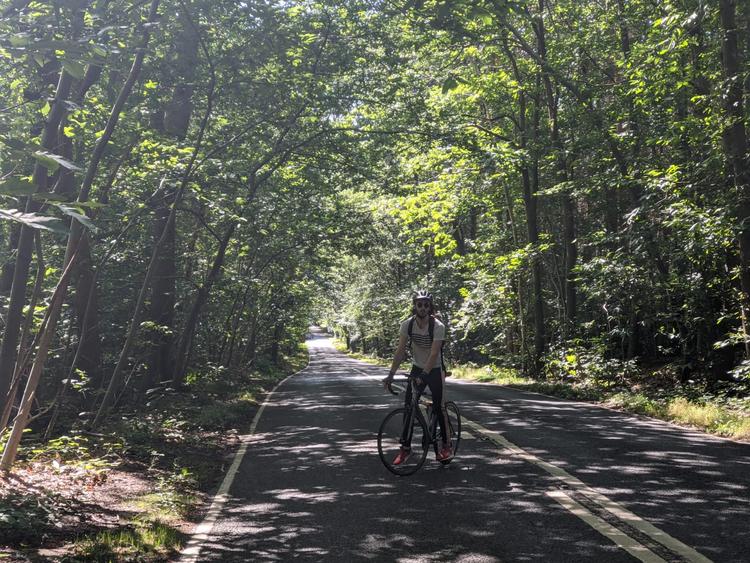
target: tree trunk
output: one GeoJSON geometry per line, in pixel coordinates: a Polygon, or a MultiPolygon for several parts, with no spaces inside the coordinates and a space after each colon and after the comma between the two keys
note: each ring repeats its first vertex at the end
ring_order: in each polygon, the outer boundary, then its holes
{"type": "MultiPolygon", "coordinates": [[[[537,253],[537,247],[539,240],[538,207],[537,191],[539,186],[538,169],[538,152],[535,147],[538,136],[539,124],[539,78],[537,78],[535,101],[532,111],[531,140],[527,118],[527,96],[524,89],[519,90],[518,125],[519,148],[523,151],[527,151],[530,143],[532,147],[530,154],[531,163],[524,161],[521,167],[521,173],[524,207],[526,218],[528,243],[533,247],[530,263],[532,288],[531,293],[534,327],[534,351],[530,363],[530,370],[534,376],[539,372],[541,358],[545,350],[545,324],[542,285],[542,272],[541,263],[537,253]]],[[[523,86],[524,81],[516,62],[514,54],[505,41],[504,49],[510,60],[516,81],[523,86]]]]}
{"type": "Polygon", "coordinates": [[[227,229],[219,244],[213,263],[205,282],[198,292],[179,339],[179,343],[176,353],[174,373],[172,379],[175,385],[180,385],[184,382],[184,378],[188,365],[190,349],[201,311],[206,302],[213,287],[220,275],[227,249],[238,223],[232,223],[227,229]]]}
{"type": "Polygon", "coordinates": [[[175,194],[173,188],[168,187],[163,190],[163,197],[157,198],[152,227],[152,234],[155,245],[164,235],[164,241],[156,258],[150,304],[150,318],[158,327],[151,337],[151,352],[149,358],[149,368],[144,383],[144,388],[151,387],[157,381],[169,380],[172,370],[173,352],[172,347],[173,341],[175,296],[176,292],[176,260],[175,256],[176,224],[168,221],[175,194]]]}
{"type": "Polygon", "coordinates": [[[184,11],[180,11],[181,32],[176,39],[175,45],[177,52],[177,58],[175,62],[175,69],[176,83],[173,89],[172,97],[164,112],[163,124],[166,132],[178,139],[184,139],[187,134],[193,107],[192,103],[195,75],[198,64],[198,53],[199,39],[196,29],[184,11]]]}
{"type": "Polygon", "coordinates": [[[722,39],[722,65],[727,85],[724,97],[724,110],[728,123],[723,132],[724,148],[727,160],[731,167],[736,197],[734,215],[738,230],[740,282],[742,293],[742,314],[746,319],[750,310],[750,163],[748,159],[748,144],[743,101],[744,92],[742,78],[743,66],[738,37],[740,32],[736,22],[736,0],[720,0],[720,19],[723,32],[722,39]]]}
{"type": "Polygon", "coordinates": [[[0,294],[7,295],[11,291],[14,274],[15,260],[13,257],[18,247],[21,229],[21,225],[15,222],[8,225],[9,230],[8,245],[7,249],[10,257],[2,266],[2,272],[0,275],[0,294]]]}
{"type": "MultiPolygon", "coordinates": [[[[17,347],[21,324],[23,320],[23,310],[26,300],[26,293],[35,231],[23,224],[20,231],[9,304],[0,352],[0,413],[5,409],[7,395],[14,373],[17,355],[17,347]]],[[[54,153],[57,149],[59,126],[66,113],[66,102],[70,94],[73,78],[65,70],[61,70],[56,92],[42,136],[42,148],[54,153]]],[[[38,192],[48,192],[48,173],[46,168],[39,163],[34,166],[33,180],[38,192]]],[[[37,212],[42,206],[29,196],[25,209],[27,213],[37,212]]]]}
{"type": "MultiPolygon", "coordinates": [[[[168,380],[172,376],[174,359],[173,340],[177,270],[176,249],[176,223],[168,223],[169,210],[175,195],[173,189],[167,188],[163,197],[157,201],[152,232],[154,243],[164,232],[165,238],[156,261],[150,303],[150,318],[159,327],[151,339],[152,351],[148,360],[149,366],[143,385],[148,388],[158,381],[168,380]]],[[[180,17],[181,30],[176,39],[175,84],[173,88],[172,98],[165,109],[161,122],[166,133],[178,139],[184,139],[187,135],[193,107],[192,103],[195,75],[198,64],[198,54],[199,38],[196,30],[185,10],[180,10],[180,17]]]]}
{"type": "MultiPolygon", "coordinates": [[[[563,327],[563,334],[567,336],[570,330],[575,328],[575,324],[577,313],[577,296],[574,270],[577,262],[577,247],[575,235],[575,204],[571,192],[567,187],[561,195],[561,199],[563,219],[562,233],[564,257],[564,294],[565,316],[567,323],[567,327],[563,327]]],[[[559,111],[557,99],[553,86],[547,63],[547,51],[544,21],[544,0],[539,0],[539,11],[535,26],[539,56],[542,62],[540,70],[544,84],[550,127],[550,134],[554,153],[556,174],[556,183],[568,182],[567,167],[563,144],[560,136],[558,117],[559,111]]]]}
{"type": "Polygon", "coordinates": [[[85,373],[89,380],[89,387],[95,389],[100,387],[102,375],[102,365],[101,342],[99,327],[99,310],[98,291],[91,253],[91,246],[88,236],[83,236],[80,242],[76,267],[75,297],[74,301],[79,339],[78,346],[81,350],[77,354],[78,359],[76,367],[85,373]]]}
{"type": "MultiPolygon", "coordinates": [[[[269,354],[271,362],[275,365],[277,365],[279,361],[280,339],[283,333],[283,326],[280,324],[276,324],[274,329],[273,338],[271,345],[269,354]]],[[[362,341],[362,352],[366,354],[365,342],[366,340],[363,336],[362,341]]]]}

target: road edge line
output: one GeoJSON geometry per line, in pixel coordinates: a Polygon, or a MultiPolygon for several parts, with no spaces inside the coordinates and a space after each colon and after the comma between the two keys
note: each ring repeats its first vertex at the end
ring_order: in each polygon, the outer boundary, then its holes
{"type": "Polygon", "coordinates": [[[268,393],[253,419],[248,434],[242,437],[240,447],[234,455],[233,460],[219,488],[213,498],[210,506],[203,520],[191,535],[191,538],[180,552],[179,563],[193,563],[197,561],[204,542],[210,537],[215,523],[229,498],[227,494],[234,480],[265,408],[274,394],[285,382],[307,370],[310,365],[310,355],[308,350],[308,364],[302,369],[284,378],[268,393]]]}

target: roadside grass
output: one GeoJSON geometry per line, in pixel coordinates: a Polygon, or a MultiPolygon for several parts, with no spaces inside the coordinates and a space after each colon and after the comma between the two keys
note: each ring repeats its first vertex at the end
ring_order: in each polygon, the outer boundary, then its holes
{"type": "Polygon", "coordinates": [[[131,504],[141,516],[153,521],[162,521],[173,522],[189,516],[199,499],[195,492],[197,486],[197,482],[188,469],[183,467],[178,472],[168,473],[157,479],[155,492],[143,495],[132,500],[131,504]]]}
{"type": "Polygon", "coordinates": [[[355,359],[366,362],[370,364],[385,367],[390,367],[390,360],[385,359],[372,354],[365,354],[354,351],[347,350],[345,341],[337,338],[333,338],[333,346],[339,351],[355,359]]]}
{"type": "Polygon", "coordinates": [[[643,393],[625,392],[620,392],[607,398],[604,404],[611,407],[641,414],[683,425],[691,426],[716,435],[739,440],[750,440],[750,412],[725,406],[719,402],[715,402],[710,399],[699,401],[690,400],[684,397],[665,398],[655,397],[650,397],[643,393]]]}
{"type": "Polygon", "coordinates": [[[132,520],[127,526],[114,530],[107,530],[88,536],[81,537],[76,543],[71,555],[63,558],[64,562],[85,561],[105,562],[116,561],[156,561],[163,560],[170,554],[181,548],[185,538],[183,534],[170,525],[156,520],[142,519],[138,518],[132,520]]]}
{"type": "Polygon", "coordinates": [[[602,395],[601,390],[589,385],[573,385],[563,382],[541,381],[521,377],[515,369],[492,366],[454,366],[449,369],[454,377],[485,383],[489,383],[508,386],[522,390],[546,394],[568,399],[597,401],[601,399],[602,395]]]}
{"type": "Polygon", "coordinates": [[[151,561],[164,560],[168,555],[177,551],[183,546],[186,536],[177,527],[182,520],[190,515],[200,501],[200,497],[194,493],[196,482],[185,467],[179,472],[162,476],[157,479],[156,492],[145,494],[130,500],[128,507],[136,516],[130,519],[126,525],[113,530],[107,530],[84,535],[75,540],[72,550],[73,556],[67,561],[121,561],[126,560],[151,561]]]}
{"type": "MultiPolygon", "coordinates": [[[[698,398],[679,396],[680,391],[690,395],[696,395],[693,391],[677,389],[668,394],[662,386],[644,391],[624,388],[623,384],[614,390],[609,382],[599,383],[594,380],[562,381],[545,381],[522,377],[514,369],[493,366],[460,365],[449,367],[454,378],[507,386],[518,389],[567,399],[593,402],[622,411],[639,414],[698,429],[716,435],[738,440],[750,440],[750,401],[732,404],[720,396],[704,395],[698,398]]],[[[352,357],[377,365],[388,366],[389,362],[372,356],[348,352],[343,341],[335,341],[336,348],[352,357]]]]}

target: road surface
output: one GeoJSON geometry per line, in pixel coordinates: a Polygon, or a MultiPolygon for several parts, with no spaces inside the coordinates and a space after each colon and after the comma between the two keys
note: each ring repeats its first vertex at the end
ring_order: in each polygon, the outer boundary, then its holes
{"type": "Polygon", "coordinates": [[[379,383],[387,371],[352,359],[336,351],[324,334],[310,337],[310,366],[285,381],[268,397],[203,523],[184,552],[181,561],[302,561],[621,562],[631,561],[750,562],[750,445],[719,439],[654,420],[503,387],[449,380],[447,395],[459,404],[465,422],[459,456],[447,467],[434,462],[432,454],[420,472],[408,477],[395,477],[382,466],[376,450],[376,433],[383,416],[403,400],[386,394],[379,383]]]}

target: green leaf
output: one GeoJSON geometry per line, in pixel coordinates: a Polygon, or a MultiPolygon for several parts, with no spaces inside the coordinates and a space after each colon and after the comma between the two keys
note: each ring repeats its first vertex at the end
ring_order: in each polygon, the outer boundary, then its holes
{"type": "Polygon", "coordinates": [[[33,41],[30,35],[25,33],[21,33],[23,34],[18,34],[14,35],[9,38],[10,45],[13,47],[22,47],[28,45],[33,41]]]}
{"type": "Polygon", "coordinates": [[[41,192],[39,193],[35,193],[31,196],[33,200],[47,203],[61,202],[62,203],[71,203],[71,197],[67,195],[52,193],[41,192]]]}
{"type": "Polygon", "coordinates": [[[63,61],[63,67],[67,73],[73,77],[78,80],[83,79],[85,75],[86,69],[85,65],[79,62],[74,60],[67,59],[63,61]]]}
{"type": "Polygon", "coordinates": [[[27,150],[27,144],[20,140],[16,139],[2,138],[2,142],[7,146],[15,150],[27,150]]]}
{"type": "Polygon", "coordinates": [[[63,234],[67,234],[67,229],[61,220],[55,217],[44,216],[33,213],[25,213],[19,210],[13,209],[0,209],[0,218],[15,221],[23,224],[31,228],[50,231],[63,234]]]}
{"type": "Polygon", "coordinates": [[[53,173],[60,166],[73,171],[81,171],[82,169],[63,157],[59,155],[46,151],[38,151],[32,154],[39,163],[53,173]]]}
{"type": "Polygon", "coordinates": [[[54,206],[61,210],[63,214],[71,217],[93,232],[97,232],[97,228],[90,218],[88,217],[80,210],[70,206],[58,204],[54,206]]]}
{"type": "Polygon", "coordinates": [[[36,191],[36,187],[34,183],[30,181],[18,178],[10,178],[0,183],[0,194],[4,195],[17,196],[28,195],[32,194],[36,191]]]}
{"type": "Polygon", "coordinates": [[[479,20],[486,25],[491,25],[493,22],[493,17],[491,13],[487,10],[481,7],[473,7],[469,13],[469,18],[479,20]]]}
{"type": "Polygon", "coordinates": [[[95,44],[91,46],[92,53],[97,56],[102,58],[106,57],[108,53],[106,48],[101,45],[95,44]]]}
{"type": "Polygon", "coordinates": [[[106,207],[106,205],[95,201],[84,201],[86,202],[71,201],[70,197],[62,194],[48,193],[43,192],[41,193],[33,193],[32,198],[36,201],[52,204],[60,203],[73,206],[76,208],[87,209],[93,209],[106,207]]]}

